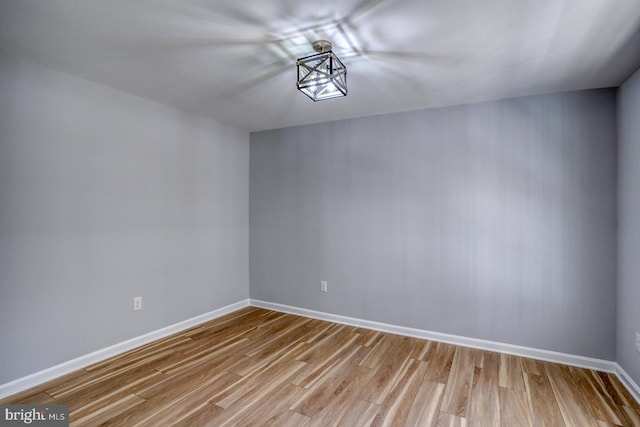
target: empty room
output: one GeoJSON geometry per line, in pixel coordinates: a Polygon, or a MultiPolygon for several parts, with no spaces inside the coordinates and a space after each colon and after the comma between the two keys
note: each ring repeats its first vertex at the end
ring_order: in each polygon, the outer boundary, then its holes
{"type": "Polygon", "coordinates": [[[0,11],[0,425],[147,426],[640,426],[640,0],[487,0],[343,0],[296,1],[290,0],[1,0],[0,11]]]}

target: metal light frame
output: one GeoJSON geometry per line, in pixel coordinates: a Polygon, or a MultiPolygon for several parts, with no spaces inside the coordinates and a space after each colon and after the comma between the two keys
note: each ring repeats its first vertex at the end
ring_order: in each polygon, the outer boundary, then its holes
{"type": "Polygon", "coordinates": [[[313,43],[313,47],[319,53],[298,59],[296,63],[298,76],[296,85],[298,89],[315,102],[317,101],[346,96],[347,94],[347,70],[344,64],[340,60],[332,51],[332,44],[328,41],[324,40],[320,40],[313,43]]]}

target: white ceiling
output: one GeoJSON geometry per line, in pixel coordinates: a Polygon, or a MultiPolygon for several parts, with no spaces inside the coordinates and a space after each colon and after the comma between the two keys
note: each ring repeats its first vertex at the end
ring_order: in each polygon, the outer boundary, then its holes
{"type": "Polygon", "coordinates": [[[0,48],[43,64],[138,95],[254,131],[346,118],[567,90],[619,86],[640,64],[640,0],[317,0],[0,0],[0,48]],[[333,40],[335,52],[348,67],[349,96],[315,103],[295,89],[295,58],[314,53],[309,42],[322,38],[333,40]]]}

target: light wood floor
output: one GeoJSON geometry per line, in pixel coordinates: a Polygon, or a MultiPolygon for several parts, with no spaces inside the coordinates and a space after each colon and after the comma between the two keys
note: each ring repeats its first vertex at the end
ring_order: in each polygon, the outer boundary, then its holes
{"type": "Polygon", "coordinates": [[[228,425],[327,426],[533,426],[640,426],[640,406],[613,375],[512,356],[400,336],[249,307],[89,367],[6,399],[2,403],[56,403],[70,405],[71,425],[218,426],[228,425]]]}

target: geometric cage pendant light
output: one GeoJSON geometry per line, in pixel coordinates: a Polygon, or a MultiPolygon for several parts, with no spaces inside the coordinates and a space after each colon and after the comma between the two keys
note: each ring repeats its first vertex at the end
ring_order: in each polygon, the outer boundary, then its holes
{"type": "Polygon", "coordinates": [[[296,63],[297,67],[297,88],[314,101],[319,101],[348,95],[347,94],[347,71],[345,66],[340,60],[332,51],[332,43],[326,40],[318,40],[312,44],[315,51],[319,53],[298,59],[296,63]]]}

